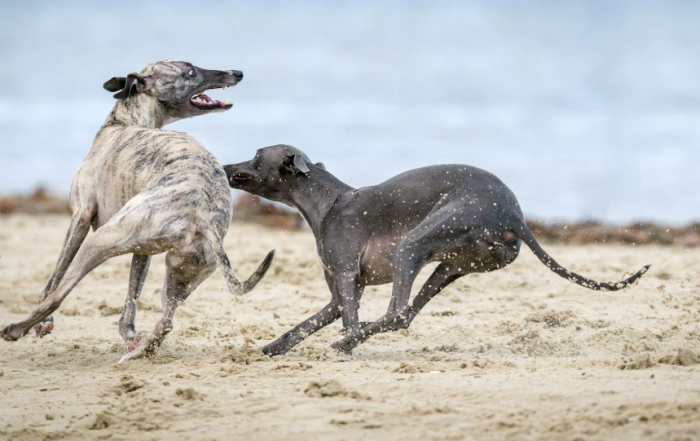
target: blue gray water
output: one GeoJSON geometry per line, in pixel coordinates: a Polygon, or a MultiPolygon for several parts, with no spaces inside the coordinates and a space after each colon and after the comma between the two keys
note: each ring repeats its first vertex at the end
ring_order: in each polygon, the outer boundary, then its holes
{"type": "Polygon", "coordinates": [[[203,67],[244,70],[245,80],[236,88],[213,93],[217,99],[229,98],[235,106],[227,113],[178,122],[169,128],[192,133],[225,163],[249,159],[258,147],[279,143],[295,144],[353,186],[371,185],[410,168],[439,163],[467,163],[498,174],[517,194],[526,213],[534,218],[573,220],[591,218],[609,222],[645,220],[680,223],[700,219],[700,30],[699,2],[533,1],[330,2],[38,1],[2,1],[0,10],[0,193],[29,190],[39,183],[66,194],[73,174],[114,101],[100,86],[107,79],[140,70],[147,63],[162,59],[185,59],[203,67]]]}

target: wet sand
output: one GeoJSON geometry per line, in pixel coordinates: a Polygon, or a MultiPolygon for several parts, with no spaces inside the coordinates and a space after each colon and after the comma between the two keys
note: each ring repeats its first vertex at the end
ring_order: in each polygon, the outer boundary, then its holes
{"type": "MultiPolygon", "coordinates": [[[[544,246],[561,264],[584,275],[603,280],[616,280],[650,262],[653,268],[635,287],[618,293],[598,293],[573,285],[548,271],[525,247],[514,264],[495,273],[468,276],[453,284],[429,304],[408,330],[376,336],[346,357],[327,348],[340,334],[339,322],[315,334],[284,357],[266,358],[260,348],[325,305],[330,297],[317,260],[313,238],[309,231],[290,232],[235,222],[226,239],[226,248],[238,276],[247,277],[271,248],[278,250],[269,274],[252,293],[236,299],[226,292],[221,274],[215,273],[177,310],[175,328],[155,357],[116,364],[126,350],[116,326],[126,291],[130,255],[110,260],[85,278],[57,311],[55,332],[41,340],[30,335],[14,343],[0,342],[0,439],[130,439],[351,440],[362,439],[449,440],[490,439],[497,440],[700,439],[700,365],[691,363],[700,353],[700,249],[685,250],[677,247],[612,245],[544,246]]],[[[68,223],[67,216],[0,216],[0,326],[22,319],[35,305],[54,266],[68,223]]],[[[148,333],[160,316],[160,291],[164,278],[163,256],[155,256],[144,288],[136,328],[148,333]]],[[[367,288],[360,313],[362,320],[378,319],[388,304],[390,285],[367,288]]]]}

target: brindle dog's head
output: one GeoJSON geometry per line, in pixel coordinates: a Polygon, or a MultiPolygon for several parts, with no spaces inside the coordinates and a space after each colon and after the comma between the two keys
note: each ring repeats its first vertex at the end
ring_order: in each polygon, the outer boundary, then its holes
{"type": "Polygon", "coordinates": [[[290,194],[304,188],[310,175],[321,170],[325,173],[325,167],[321,162],[313,164],[306,154],[294,147],[287,145],[277,145],[259,149],[252,160],[236,164],[232,164],[224,166],[231,188],[242,190],[277,202],[290,203],[290,194]]]}
{"type": "Polygon", "coordinates": [[[206,70],[183,61],[160,61],[147,65],[139,74],[133,73],[123,77],[115,77],[107,81],[103,86],[109,92],[118,92],[113,97],[120,100],[127,100],[138,94],[146,95],[152,97],[157,105],[161,107],[166,116],[167,123],[182,119],[209,113],[221,112],[229,109],[233,106],[226,101],[213,100],[203,93],[208,90],[234,86],[243,79],[243,72],[235,70],[206,70]]]}

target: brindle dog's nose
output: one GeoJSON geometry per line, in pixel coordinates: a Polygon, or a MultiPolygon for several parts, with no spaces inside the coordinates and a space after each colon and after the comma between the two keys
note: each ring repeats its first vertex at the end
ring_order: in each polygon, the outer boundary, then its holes
{"type": "Polygon", "coordinates": [[[236,70],[231,70],[230,72],[239,82],[243,77],[243,72],[236,70]]]}

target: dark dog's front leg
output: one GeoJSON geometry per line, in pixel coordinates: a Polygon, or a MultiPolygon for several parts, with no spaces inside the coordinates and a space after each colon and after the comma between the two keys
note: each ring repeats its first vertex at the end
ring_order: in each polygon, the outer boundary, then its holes
{"type": "Polygon", "coordinates": [[[296,345],[307,337],[341,317],[340,306],[335,299],[321,310],[277,339],[263,348],[263,353],[270,356],[279,355],[283,355],[296,345]]]}
{"type": "Polygon", "coordinates": [[[335,288],[340,304],[343,327],[347,334],[360,329],[359,316],[359,298],[363,288],[357,282],[358,275],[356,273],[346,272],[336,277],[335,282],[335,288]]]}
{"type": "Polygon", "coordinates": [[[427,246],[432,240],[431,230],[427,227],[431,224],[427,223],[423,229],[420,225],[406,235],[398,247],[393,259],[393,289],[390,304],[385,315],[368,326],[361,329],[354,329],[342,338],[332,342],[331,347],[339,351],[348,352],[374,334],[398,328],[407,319],[409,311],[408,303],[411,289],[417,275],[428,260],[429,250],[427,246]]]}

